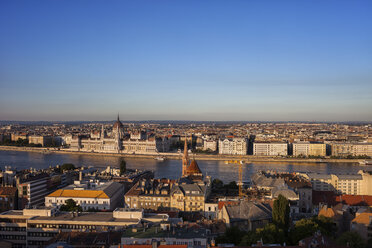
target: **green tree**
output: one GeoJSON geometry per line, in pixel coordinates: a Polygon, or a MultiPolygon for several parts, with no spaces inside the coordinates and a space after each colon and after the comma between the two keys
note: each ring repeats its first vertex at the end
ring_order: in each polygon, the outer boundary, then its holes
{"type": "Polygon", "coordinates": [[[229,227],[231,228],[227,228],[224,234],[225,235],[220,236],[216,238],[216,242],[217,244],[230,243],[234,243],[232,244],[237,245],[241,242],[242,238],[246,233],[238,228],[239,227],[229,227]]]}
{"type": "Polygon", "coordinates": [[[310,218],[302,219],[296,222],[295,226],[291,229],[290,234],[290,238],[293,244],[298,244],[299,241],[303,239],[313,235],[318,230],[323,234],[327,236],[329,236],[335,233],[336,229],[333,223],[332,219],[322,216],[318,217],[314,217],[310,218]]]}
{"type": "Polygon", "coordinates": [[[60,168],[61,172],[65,171],[74,170],[77,168],[73,165],[75,164],[69,163],[64,163],[60,168]]]}
{"type": "Polygon", "coordinates": [[[73,199],[69,199],[67,200],[66,200],[65,204],[61,205],[60,209],[61,211],[72,212],[82,212],[82,207],[76,203],[73,199]]]}
{"type": "Polygon", "coordinates": [[[337,239],[337,243],[341,245],[348,245],[348,247],[355,248],[362,248],[366,247],[366,244],[362,238],[358,233],[354,232],[345,232],[337,239]]]}
{"type": "Polygon", "coordinates": [[[239,245],[240,246],[251,246],[252,244],[256,244],[259,239],[260,241],[260,237],[259,234],[255,231],[250,231],[245,235],[243,236],[241,241],[239,245]]]}
{"type": "Polygon", "coordinates": [[[219,179],[214,179],[212,182],[212,189],[214,189],[218,190],[222,189],[224,185],[222,181],[219,179]]]}
{"type": "Polygon", "coordinates": [[[123,159],[121,159],[120,162],[120,175],[123,175],[126,171],[126,161],[123,159]]]}
{"type": "Polygon", "coordinates": [[[289,202],[284,196],[280,194],[277,199],[277,200],[274,201],[272,215],[274,224],[276,224],[279,228],[283,229],[287,232],[289,225],[289,215],[290,209],[289,202]]]}

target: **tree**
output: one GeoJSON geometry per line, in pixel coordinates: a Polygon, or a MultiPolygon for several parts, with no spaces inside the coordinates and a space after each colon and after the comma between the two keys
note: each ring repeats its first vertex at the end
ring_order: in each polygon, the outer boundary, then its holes
{"type": "Polygon", "coordinates": [[[280,194],[277,199],[277,200],[274,201],[272,215],[274,224],[275,224],[280,228],[284,229],[286,233],[287,232],[289,227],[289,213],[290,211],[289,202],[284,196],[280,194]]]}
{"type": "Polygon", "coordinates": [[[123,175],[126,171],[126,161],[123,159],[121,159],[120,162],[120,175],[123,175]]]}
{"type": "Polygon", "coordinates": [[[329,236],[335,233],[336,231],[332,219],[322,216],[318,216],[320,217],[314,217],[310,218],[302,219],[296,222],[295,226],[291,229],[290,236],[291,240],[293,244],[298,244],[299,241],[303,239],[313,235],[318,230],[323,234],[327,236],[329,236]]]}
{"type": "Polygon", "coordinates": [[[354,232],[345,232],[337,239],[337,243],[341,245],[348,245],[348,247],[355,248],[362,248],[366,247],[366,244],[362,238],[358,233],[354,232]]]}
{"type": "Polygon", "coordinates": [[[81,206],[76,204],[76,203],[73,199],[69,199],[67,200],[66,200],[65,204],[61,205],[60,209],[61,211],[72,212],[82,212],[82,208],[81,206]]]}
{"type": "Polygon", "coordinates": [[[74,170],[77,168],[73,165],[75,164],[69,163],[64,163],[61,167],[60,169],[62,173],[64,171],[74,170]]]}
{"type": "Polygon", "coordinates": [[[216,190],[222,189],[224,185],[222,181],[219,179],[214,179],[212,182],[212,189],[218,189],[216,190]]]}
{"type": "Polygon", "coordinates": [[[226,229],[225,234],[216,238],[216,242],[217,244],[228,243],[234,243],[232,244],[237,245],[241,242],[242,238],[246,233],[238,228],[239,227],[231,227],[226,229]]]}

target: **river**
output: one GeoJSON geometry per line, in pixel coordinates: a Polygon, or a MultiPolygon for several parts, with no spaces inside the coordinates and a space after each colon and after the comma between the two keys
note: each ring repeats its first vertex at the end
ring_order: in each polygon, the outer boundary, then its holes
{"type": "MultiPolygon", "coordinates": [[[[103,155],[60,154],[56,153],[45,154],[36,152],[8,151],[0,151],[0,168],[3,169],[7,165],[17,169],[34,168],[38,169],[58,165],[65,163],[72,163],[76,166],[91,166],[99,168],[105,167],[109,165],[113,167],[118,167],[120,157],[115,156],[103,155]]],[[[243,165],[243,180],[249,179],[251,175],[260,170],[273,170],[283,172],[307,172],[330,173],[340,174],[355,173],[359,170],[366,168],[356,163],[308,163],[303,162],[299,163],[287,162],[256,162],[243,165]]],[[[126,158],[127,168],[146,170],[154,170],[156,179],[164,177],[174,179],[178,178],[181,173],[181,160],[173,160],[157,161],[153,159],[126,158]]],[[[214,178],[219,178],[225,182],[236,181],[238,177],[238,165],[226,164],[222,161],[217,161],[199,160],[198,164],[204,175],[208,175],[214,178]]]]}

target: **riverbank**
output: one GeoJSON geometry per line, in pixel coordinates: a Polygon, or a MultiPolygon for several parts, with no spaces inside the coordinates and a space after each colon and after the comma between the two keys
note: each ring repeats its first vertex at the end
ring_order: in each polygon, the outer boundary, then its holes
{"type": "MultiPolygon", "coordinates": [[[[310,163],[355,163],[360,164],[358,163],[364,159],[333,159],[329,158],[319,159],[297,158],[269,157],[263,156],[243,155],[245,156],[233,155],[220,155],[198,154],[194,154],[191,156],[197,160],[224,161],[244,160],[248,163],[253,162],[263,162],[267,163],[274,162],[310,163]]],[[[34,152],[46,154],[52,153],[63,154],[87,155],[96,156],[103,156],[131,158],[148,159],[154,159],[159,156],[159,154],[145,154],[103,153],[90,152],[74,151],[67,149],[52,148],[38,147],[27,147],[5,146],[0,146],[0,150],[8,151],[29,152],[34,152]]],[[[160,156],[161,156],[167,159],[178,160],[182,159],[182,153],[161,153],[160,156]]]]}

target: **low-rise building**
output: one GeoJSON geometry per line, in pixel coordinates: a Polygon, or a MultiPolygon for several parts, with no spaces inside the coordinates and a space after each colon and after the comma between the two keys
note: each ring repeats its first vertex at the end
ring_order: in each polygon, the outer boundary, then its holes
{"type": "Polygon", "coordinates": [[[115,182],[102,183],[90,182],[83,182],[77,181],[72,185],[70,185],[62,189],[57,190],[50,194],[45,197],[45,206],[55,206],[59,207],[64,204],[65,204],[68,199],[74,200],[77,204],[81,206],[84,211],[89,209],[104,210],[114,210],[115,208],[123,206],[124,188],[122,184],[115,182]]]}
{"type": "Polygon", "coordinates": [[[125,231],[127,227],[139,224],[142,220],[151,223],[158,223],[164,221],[168,221],[168,215],[164,214],[146,214],[139,210],[116,209],[114,212],[84,212],[80,213],[64,212],[59,212],[56,208],[50,207],[44,207],[42,208],[36,208],[20,210],[11,210],[0,214],[0,235],[4,240],[13,242],[14,247],[27,247],[29,248],[44,247],[50,240],[61,232],[79,232],[92,233],[112,231],[125,231]]]}

